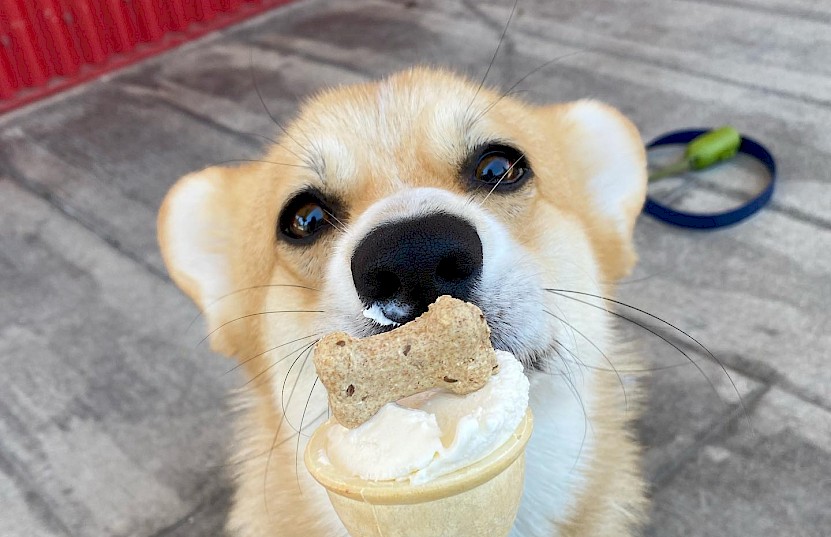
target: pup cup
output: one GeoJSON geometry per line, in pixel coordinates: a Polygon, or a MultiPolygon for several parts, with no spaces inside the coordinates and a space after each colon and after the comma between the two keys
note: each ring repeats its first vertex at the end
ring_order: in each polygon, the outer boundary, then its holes
{"type": "Polygon", "coordinates": [[[326,457],[327,430],[336,423],[331,420],[322,425],[311,437],[304,456],[306,466],[314,478],[326,488],[329,498],[339,517],[352,537],[507,537],[516,516],[523,490],[525,461],[524,452],[533,428],[533,420],[529,409],[509,440],[484,458],[470,465],[422,484],[414,485],[408,480],[371,481],[348,475],[331,464],[326,457]]]}
{"type": "Polygon", "coordinates": [[[510,533],[523,491],[525,446],[532,432],[532,418],[527,409],[528,382],[521,365],[508,353],[496,354],[490,343],[490,331],[483,313],[474,305],[446,296],[438,298],[421,317],[389,332],[360,340],[336,331],[316,344],[314,366],[327,391],[333,417],[312,435],[305,453],[305,463],[312,476],[326,488],[331,502],[352,537],[505,537],[510,533]],[[409,412],[403,407],[386,404],[424,395],[419,412],[405,416],[388,412],[409,412]],[[452,443],[444,437],[452,431],[452,443]]]}

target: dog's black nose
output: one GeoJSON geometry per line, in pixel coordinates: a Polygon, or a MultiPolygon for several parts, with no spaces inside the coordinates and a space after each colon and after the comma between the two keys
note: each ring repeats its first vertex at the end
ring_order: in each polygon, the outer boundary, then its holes
{"type": "Polygon", "coordinates": [[[439,213],[384,225],[373,230],[359,243],[351,259],[351,267],[354,284],[362,303],[367,307],[378,306],[386,318],[397,323],[404,323],[422,314],[440,295],[449,295],[464,300],[470,300],[474,286],[481,275],[483,262],[482,243],[474,226],[459,217],[439,213]]]}

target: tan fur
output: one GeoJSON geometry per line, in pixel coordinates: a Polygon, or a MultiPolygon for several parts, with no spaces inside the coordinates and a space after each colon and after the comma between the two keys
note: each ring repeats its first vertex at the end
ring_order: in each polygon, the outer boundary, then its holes
{"type": "MultiPolygon", "coordinates": [[[[338,233],[329,233],[309,247],[291,246],[277,238],[275,227],[283,203],[303,185],[314,184],[341,198],[348,212],[340,217],[348,225],[375,202],[405,187],[432,186],[464,196],[470,195],[457,178],[456,163],[469,146],[486,140],[495,132],[523,149],[536,173],[531,187],[513,194],[489,196],[484,205],[535,258],[541,266],[557,270],[564,262],[561,249],[570,247],[568,259],[590,259],[583,265],[607,296],[614,291],[609,284],[629,273],[636,259],[631,241],[634,221],[641,208],[645,187],[644,156],[638,132],[617,110],[592,102],[536,107],[500,95],[442,71],[414,69],[378,82],[329,90],[308,101],[280,141],[260,162],[237,168],[212,168],[186,176],[170,192],[159,213],[159,242],[172,278],[205,312],[213,349],[239,359],[249,383],[235,396],[240,412],[236,458],[237,490],[228,525],[232,535],[243,537],[336,535],[320,512],[323,492],[298,470],[296,428],[302,418],[290,415],[288,425],[276,400],[284,401],[300,363],[292,370],[287,366],[299,353],[276,363],[276,359],[314,339],[304,340],[270,352],[266,350],[317,331],[314,313],[256,313],[267,311],[327,309],[322,292],[294,287],[265,287],[269,285],[295,285],[323,289],[326,266],[338,233]],[[636,176],[620,205],[619,224],[596,204],[587,182],[604,163],[606,147],[598,146],[591,125],[579,118],[595,114],[619,128],[624,160],[636,176]],[[466,105],[477,122],[460,122],[466,105]]],[[[557,536],[629,536],[643,517],[645,502],[639,467],[639,450],[629,433],[629,423],[637,414],[636,386],[627,386],[629,409],[625,409],[618,376],[600,373],[588,376],[587,388],[593,402],[587,417],[594,435],[594,447],[581,462],[585,477],[582,489],[576,492],[563,519],[556,520],[557,536]]],[[[607,354],[625,361],[626,354],[607,346],[607,354]]],[[[297,398],[308,396],[309,386],[297,398]]]]}

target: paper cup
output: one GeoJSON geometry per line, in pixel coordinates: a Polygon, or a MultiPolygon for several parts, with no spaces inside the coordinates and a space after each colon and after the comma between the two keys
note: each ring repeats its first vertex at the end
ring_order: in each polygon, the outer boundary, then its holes
{"type": "Polygon", "coordinates": [[[332,424],[331,420],[323,425],[312,435],[305,452],[305,464],[314,478],[326,488],[329,498],[339,517],[352,537],[505,537],[509,534],[518,510],[524,484],[525,448],[533,429],[533,419],[529,410],[511,437],[500,447],[483,459],[471,465],[423,484],[413,485],[407,481],[371,481],[348,475],[334,467],[319,456],[326,444],[326,429],[332,424]]]}

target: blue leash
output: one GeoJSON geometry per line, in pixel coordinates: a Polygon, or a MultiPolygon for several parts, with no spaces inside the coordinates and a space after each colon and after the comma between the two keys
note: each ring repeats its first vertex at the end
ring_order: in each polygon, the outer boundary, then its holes
{"type": "Polygon", "coordinates": [[[662,135],[647,144],[647,149],[665,145],[688,144],[685,160],[657,171],[650,175],[650,181],[677,174],[684,171],[704,169],[716,163],[730,158],[737,153],[743,153],[760,161],[768,170],[770,177],[769,183],[759,194],[739,207],[722,212],[712,213],[694,213],[679,211],[662,204],[648,195],[643,211],[655,218],[676,226],[704,230],[715,229],[736,224],[757,212],[769,202],[773,194],[776,180],[776,166],[774,158],[768,150],[758,142],[750,138],[741,136],[732,127],[725,127],[715,130],[700,129],[682,130],[662,135]]]}

